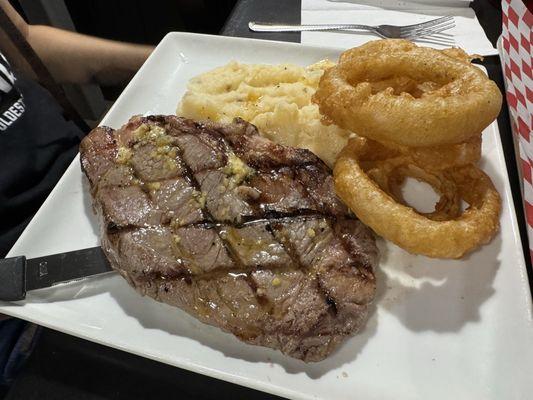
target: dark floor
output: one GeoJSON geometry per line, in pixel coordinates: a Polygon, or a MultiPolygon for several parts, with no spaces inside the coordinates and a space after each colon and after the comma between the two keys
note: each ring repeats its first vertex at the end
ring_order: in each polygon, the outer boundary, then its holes
{"type": "Polygon", "coordinates": [[[277,397],[203,376],[143,358],[50,330],[44,329],[35,350],[9,392],[2,400],[132,400],[163,399],[198,400],[217,399],[275,400],[277,397]]]}

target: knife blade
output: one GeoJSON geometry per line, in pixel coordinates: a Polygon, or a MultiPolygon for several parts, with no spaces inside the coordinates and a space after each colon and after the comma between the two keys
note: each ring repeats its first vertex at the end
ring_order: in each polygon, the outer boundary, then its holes
{"type": "Polygon", "coordinates": [[[50,287],[57,284],[73,281],[91,276],[113,271],[100,246],[85,249],[28,259],[22,256],[0,259],[0,301],[17,301],[25,298],[28,291],[50,287]]]}

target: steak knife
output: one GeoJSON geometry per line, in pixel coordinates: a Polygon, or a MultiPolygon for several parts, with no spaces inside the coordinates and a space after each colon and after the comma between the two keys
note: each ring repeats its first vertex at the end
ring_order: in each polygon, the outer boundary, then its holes
{"type": "Polygon", "coordinates": [[[111,272],[112,269],[100,246],[30,259],[22,256],[0,259],[0,301],[16,301],[25,299],[27,291],[50,287],[60,283],[73,281],[99,274],[111,272]]]}

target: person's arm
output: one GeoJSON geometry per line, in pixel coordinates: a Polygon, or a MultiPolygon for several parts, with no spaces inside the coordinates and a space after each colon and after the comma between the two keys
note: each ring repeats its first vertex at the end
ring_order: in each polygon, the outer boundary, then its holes
{"type": "MultiPolygon", "coordinates": [[[[27,24],[10,4],[8,0],[0,0],[0,7],[4,10],[48,68],[56,80],[61,83],[85,83],[94,82],[104,84],[111,84],[124,82],[133,76],[153,50],[152,46],[139,45],[101,39],[47,26],[27,24]]],[[[15,65],[24,72],[33,75],[29,66],[0,28],[0,48],[15,65]]]]}

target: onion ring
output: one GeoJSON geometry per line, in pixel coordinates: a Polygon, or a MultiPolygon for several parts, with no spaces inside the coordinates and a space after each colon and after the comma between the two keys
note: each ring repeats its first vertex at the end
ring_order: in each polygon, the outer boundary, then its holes
{"type": "Polygon", "coordinates": [[[475,164],[481,159],[481,146],[482,142],[481,135],[476,135],[464,142],[455,144],[425,147],[410,147],[399,145],[392,143],[384,143],[383,145],[397,151],[403,156],[409,157],[413,163],[420,166],[425,170],[437,171],[446,169],[457,166],[463,166],[469,164],[475,164]]]}
{"type": "Polygon", "coordinates": [[[461,213],[461,199],[458,193],[457,186],[454,181],[441,172],[428,172],[413,164],[407,163],[405,159],[399,158],[390,160],[378,161],[371,170],[365,171],[368,176],[379,185],[379,187],[393,198],[399,203],[408,206],[400,189],[408,176],[427,183],[441,196],[435,206],[435,210],[431,212],[424,212],[416,211],[421,215],[429,219],[436,221],[443,221],[458,217],[461,213]]]}
{"type": "Polygon", "coordinates": [[[368,149],[368,153],[360,160],[365,170],[370,169],[373,161],[384,160],[399,157],[408,158],[413,163],[428,171],[438,171],[454,167],[477,163],[481,157],[481,136],[475,136],[465,142],[457,144],[449,145],[426,147],[418,147],[412,148],[391,143],[380,143],[370,139],[366,139],[365,145],[368,149]]]}
{"type": "MultiPolygon", "coordinates": [[[[381,189],[365,172],[360,164],[360,159],[364,160],[372,151],[367,140],[360,138],[350,140],[339,156],[334,168],[334,176],[336,192],[343,201],[347,204],[360,220],[380,235],[412,253],[441,258],[459,258],[477,247],[490,241],[499,228],[499,217],[501,206],[500,197],[489,177],[482,171],[472,164],[451,168],[438,173],[453,181],[457,188],[457,193],[469,206],[461,215],[453,219],[442,221],[432,220],[417,212],[412,208],[399,203],[392,197],[381,189]]],[[[403,160],[408,164],[410,160],[403,160]]]]}
{"type": "Polygon", "coordinates": [[[327,70],[322,77],[318,89],[313,98],[324,116],[339,126],[371,139],[413,147],[422,147],[462,143],[477,135],[496,118],[501,107],[502,97],[498,88],[481,70],[469,62],[464,53],[457,50],[441,51],[429,48],[419,47],[408,41],[391,39],[371,42],[343,53],[337,65],[327,70]]]}

